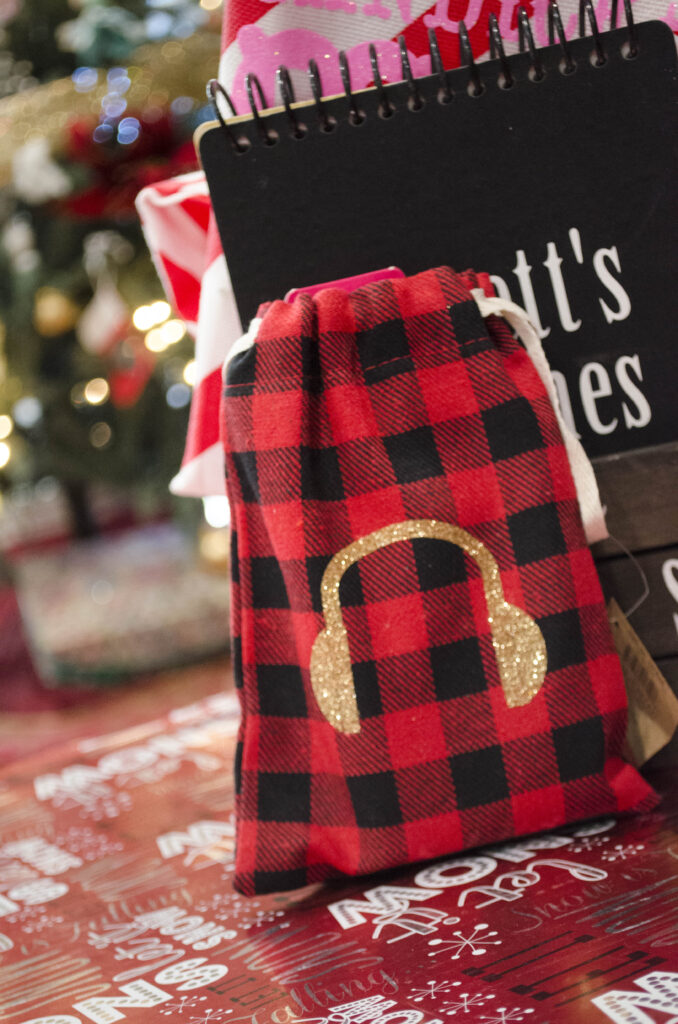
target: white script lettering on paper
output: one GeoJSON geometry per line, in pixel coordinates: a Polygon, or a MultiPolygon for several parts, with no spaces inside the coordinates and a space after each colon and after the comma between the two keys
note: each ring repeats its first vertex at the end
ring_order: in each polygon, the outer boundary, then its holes
{"type": "MultiPolygon", "coordinates": [[[[414,887],[384,885],[366,891],[359,897],[352,897],[329,904],[327,908],[343,930],[363,925],[370,916],[373,929],[372,937],[377,939],[385,927],[391,926],[401,930],[403,934],[387,941],[392,942],[411,935],[435,932],[441,923],[457,923],[459,919],[449,918],[446,911],[410,906],[414,902],[422,902],[441,895],[448,888],[462,889],[457,898],[457,905],[462,908],[474,893],[486,899],[473,905],[481,908],[500,901],[514,901],[522,897],[526,888],[539,882],[543,869],[564,871],[577,880],[591,882],[600,881],[608,877],[605,870],[562,858],[539,858],[540,852],[566,847],[576,841],[569,836],[548,835],[485,850],[483,854],[457,857],[436,863],[421,870],[414,876],[414,887]],[[497,870],[501,861],[525,866],[520,870],[502,874],[491,883],[477,884],[497,870]]],[[[612,827],[606,823],[602,828],[612,827]]]]}
{"type": "Polygon", "coordinates": [[[174,831],[157,836],[156,842],[162,858],[168,859],[185,854],[184,863],[187,867],[201,856],[217,862],[229,861],[233,859],[235,840],[235,825],[233,821],[202,820],[191,824],[183,831],[174,831]]]}
{"type": "Polygon", "coordinates": [[[187,727],[179,730],[173,735],[154,736],[142,745],[132,746],[113,751],[101,757],[95,766],[79,764],[68,765],[62,771],[37,776],[34,781],[34,790],[38,801],[50,801],[56,806],[90,806],[98,800],[104,800],[114,792],[110,783],[121,789],[155,782],[177,771],[182,764],[187,761],[204,771],[215,771],[222,767],[222,760],[202,749],[233,729],[230,722],[210,721],[203,726],[187,727]]]}

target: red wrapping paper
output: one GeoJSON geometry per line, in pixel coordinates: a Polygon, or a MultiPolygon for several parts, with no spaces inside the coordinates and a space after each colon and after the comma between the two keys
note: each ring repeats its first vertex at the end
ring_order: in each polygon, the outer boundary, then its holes
{"type": "Polygon", "coordinates": [[[668,1023],[678,1015],[678,801],[671,791],[660,809],[642,817],[600,821],[375,877],[249,900],[233,892],[232,758],[238,721],[235,698],[217,696],[119,733],[73,743],[8,767],[0,776],[0,1020],[16,1024],[84,1024],[88,1022],[300,1024],[541,1024],[668,1023]]]}

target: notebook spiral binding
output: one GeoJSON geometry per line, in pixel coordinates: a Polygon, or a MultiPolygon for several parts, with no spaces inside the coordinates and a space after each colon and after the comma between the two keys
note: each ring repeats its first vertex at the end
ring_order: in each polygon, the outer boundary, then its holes
{"type": "MultiPolygon", "coordinates": [[[[238,115],[228,92],[218,80],[212,79],[207,86],[207,94],[220,124],[236,153],[245,153],[250,147],[251,141],[237,134],[236,125],[224,118],[218,100],[222,98],[234,118],[238,115]]],[[[274,145],[278,139],[277,133],[269,131],[261,115],[267,108],[264,91],[256,74],[247,74],[245,84],[251,113],[259,138],[264,145],[274,145]]],[[[562,54],[559,71],[566,76],[576,73],[576,64],[572,57],[557,0],[551,0],[548,7],[548,36],[550,45],[559,44],[562,54]]],[[[302,139],[309,129],[298,118],[294,106],[296,100],[289,70],[283,65],[277,69],[276,83],[292,137],[302,139]]],[[[506,56],[497,16],[491,12],[488,27],[490,58],[499,62],[500,68],[498,83],[501,88],[510,89],[516,83],[510,57],[506,56]]],[[[519,51],[530,54],[529,79],[540,82],[546,73],[536,46],[528,14],[522,5],[517,10],[519,51]]],[[[478,98],[486,91],[464,21],[459,21],[460,66],[468,68],[467,94],[478,98]]],[[[600,68],[608,61],[592,0],[579,0],[579,37],[584,38],[588,21],[593,44],[592,63],[600,68]]],[[[454,99],[447,72],[443,64],[434,27],[428,33],[431,75],[439,78],[438,103],[447,104],[454,99]]],[[[337,122],[326,113],[320,73],[316,61],[312,59],[308,63],[308,73],[319,129],[324,132],[332,132],[337,122]]],[[[404,36],[398,37],[403,82],[407,83],[409,92],[407,106],[410,111],[420,110],[424,102],[412,71],[404,36]]],[[[339,55],[339,69],[348,107],[348,122],[358,126],[365,119],[352,88],[348,58],[343,50],[339,55]]],[[[382,118],[391,117],[395,109],[380,70],[376,46],[370,43],[369,54],[375,88],[379,97],[379,113],[382,118]]],[[[634,60],[639,54],[637,35],[630,0],[623,0],[627,37],[621,49],[625,59],[634,60]]],[[[609,29],[617,28],[618,0],[612,0],[609,29]]]]}

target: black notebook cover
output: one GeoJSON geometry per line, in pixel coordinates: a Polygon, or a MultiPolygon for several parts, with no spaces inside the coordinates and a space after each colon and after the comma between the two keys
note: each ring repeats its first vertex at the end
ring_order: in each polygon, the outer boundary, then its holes
{"type": "Polygon", "coordinates": [[[403,83],[386,86],[395,114],[382,119],[375,88],[355,94],[366,119],[359,125],[350,124],[348,99],[342,96],[325,101],[325,112],[337,120],[333,132],[321,132],[314,104],[297,105],[295,114],[307,129],[303,139],[293,138],[284,111],[264,115],[263,124],[279,136],[275,145],[264,146],[251,119],[242,119],[233,127],[252,144],[238,155],[219,124],[203,126],[199,147],[242,321],[246,324],[262,301],[283,297],[289,289],[397,265],[408,275],[440,264],[491,272],[501,290],[539,319],[546,351],[571,414],[591,456],[672,440],[676,438],[678,290],[676,267],[678,215],[676,45],[670,29],[659,21],[637,26],[639,55],[632,60],[623,57],[627,28],[600,34],[607,62],[595,67],[591,37],[570,42],[577,71],[564,76],[560,46],[538,50],[546,72],[542,81],[533,81],[527,52],[510,58],[515,84],[509,90],[499,87],[499,61],[478,64],[484,94],[470,96],[468,67],[447,73],[454,96],[449,104],[438,103],[439,77],[417,79],[424,106],[416,112],[408,108],[409,87],[403,83]]]}

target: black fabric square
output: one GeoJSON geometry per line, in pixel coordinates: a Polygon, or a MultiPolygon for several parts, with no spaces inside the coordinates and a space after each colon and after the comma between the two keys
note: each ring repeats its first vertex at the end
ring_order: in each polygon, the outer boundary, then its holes
{"type": "Polygon", "coordinates": [[[234,760],[234,785],[236,795],[239,795],[241,790],[242,774],[242,767],[243,745],[242,741],[237,741],[234,760]]]}
{"type": "Polygon", "coordinates": [[[255,452],[243,451],[245,452],[233,452],[232,457],[235,464],[238,479],[242,495],[243,502],[259,502],[259,487],[255,452]]]}
{"type": "Polygon", "coordinates": [[[231,657],[235,686],[239,689],[243,687],[242,652],[242,642],[240,637],[236,636],[232,636],[230,641],[231,657]]]}
{"type": "Polygon", "coordinates": [[[389,362],[404,357],[409,357],[410,353],[409,344],[403,321],[399,319],[380,323],[369,329],[356,333],[356,343],[362,366],[364,370],[377,364],[389,362]]]}
{"type": "Polygon", "coordinates": [[[505,459],[541,448],[544,444],[536,416],[527,398],[516,398],[493,407],[482,412],[482,416],[489,447],[494,461],[505,459]]]}
{"type": "Polygon", "coordinates": [[[323,612],[321,596],[321,590],[322,578],[325,570],[330,561],[332,556],[322,555],[316,556],[309,556],[305,558],[306,568],[306,572],[310,590],[313,610],[317,612],[323,612]]]}
{"type": "Polygon", "coordinates": [[[413,360],[407,356],[402,358],[394,359],[377,366],[369,368],[364,371],[364,377],[365,381],[368,385],[377,383],[397,375],[413,371],[415,369],[413,360]]]}
{"type": "Polygon", "coordinates": [[[311,337],[302,337],[301,342],[302,364],[302,385],[304,389],[310,392],[321,392],[323,385],[318,344],[317,340],[311,337]]]}
{"type": "Polygon", "coordinates": [[[289,608],[289,600],[281,568],[276,558],[272,556],[264,556],[262,557],[252,557],[250,561],[252,586],[252,608],[289,608]]]}
{"type": "Polygon", "coordinates": [[[383,772],[353,777],[346,777],[353,805],[357,826],[361,828],[373,828],[394,826],[402,823],[402,816],[399,804],[395,779],[392,772],[383,772]]]}
{"type": "MultiPolygon", "coordinates": [[[[364,599],[358,563],[354,563],[342,575],[339,591],[340,602],[343,607],[359,606],[364,604],[364,599]]],[[[312,601],[313,611],[322,612],[321,587],[323,574],[332,557],[327,555],[319,555],[317,556],[308,556],[305,561],[312,601]]]]}
{"type": "Polygon", "coordinates": [[[554,555],[565,554],[567,550],[558,515],[557,507],[553,504],[545,504],[528,508],[507,518],[509,530],[517,564],[526,565],[554,555]]]}
{"type": "Polygon", "coordinates": [[[257,687],[260,713],[264,715],[286,717],[304,717],[307,712],[305,693],[300,669],[295,665],[257,665],[257,687]]]}
{"type": "Polygon", "coordinates": [[[553,738],[560,777],[565,782],[597,774],[603,771],[605,758],[603,725],[599,716],[554,729],[553,738]]]}
{"type": "Polygon", "coordinates": [[[494,348],[492,341],[489,338],[485,337],[465,343],[462,349],[462,356],[465,357],[475,356],[479,353],[487,351],[494,348]]]}
{"type": "Polygon", "coordinates": [[[478,806],[506,798],[509,794],[508,786],[500,746],[493,746],[450,757],[450,765],[457,798],[457,806],[461,810],[478,806]]]}
{"type": "Polygon", "coordinates": [[[258,817],[263,821],[294,822],[310,823],[311,785],[311,776],[306,773],[284,773],[258,772],[258,817]]]}
{"type": "Polygon", "coordinates": [[[541,618],[537,621],[545,640],[547,655],[547,665],[548,671],[554,671],[574,665],[583,663],[587,660],[579,615],[576,609],[571,609],[566,611],[541,618]]]}
{"type": "Polygon", "coordinates": [[[231,581],[234,583],[240,583],[240,567],[238,551],[238,536],[236,530],[232,528],[231,532],[230,545],[230,565],[231,581]]]}
{"type": "Polygon", "coordinates": [[[460,345],[480,339],[488,342],[487,331],[475,300],[471,299],[466,301],[453,303],[449,308],[449,315],[456,339],[460,345]]]}
{"type": "Polygon", "coordinates": [[[249,395],[253,393],[256,375],[257,349],[254,345],[236,354],[229,360],[226,372],[227,397],[249,395]]]}
{"type": "Polygon", "coordinates": [[[353,663],[353,679],[360,718],[363,719],[380,715],[383,711],[381,700],[376,664],[372,661],[353,663]]]}
{"type": "Polygon", "coordinates": [[[353,607],[363,605],[365,602],[359,566],[357,562],[348,567],[342,576],[339,588],[339,596],[342,607],[353,607]]]}
{"type": "Polygon", "coordinates": [[[467,578],[467,567],[463,550],[456,545],[440,540],[425,538],[413,540],[413,549],[419,582],[421,589],[425,591],[431,590],[454,583],[465,582],[467,578]]]}
{"type": "Polygon", "coordinates": [[[433,675],[433,679],[437,698],[440,701],[483,691],[487,686],[478,640],[474,636],[449,644],[432,647],[429,651],[433,675]]]}
{"type": "Polygon", "coordinates": [[[335,447],[321,448],[313,448],[301,445],[301,478],[302,498],[306,500],[318,500],[337,501],[344,499],[344,491],[337,451],[335,447]]]}
{"type": "Polygon", "coordinates": [[[308,884],[308,881],[305,868],[283,871],[271,871],[255,870],[253,874],[254,880],[254,892],[261,893],[286,892],[295,889],[301,888],[308,884]]]}
{"type": "Polygon", "coordinates": [[[402,484],[443,475],[443,469],[436,445],[433,431],[430,426],[423,426],[401,433],[384,437],[384,443],[398,482],[402,484]]]}

